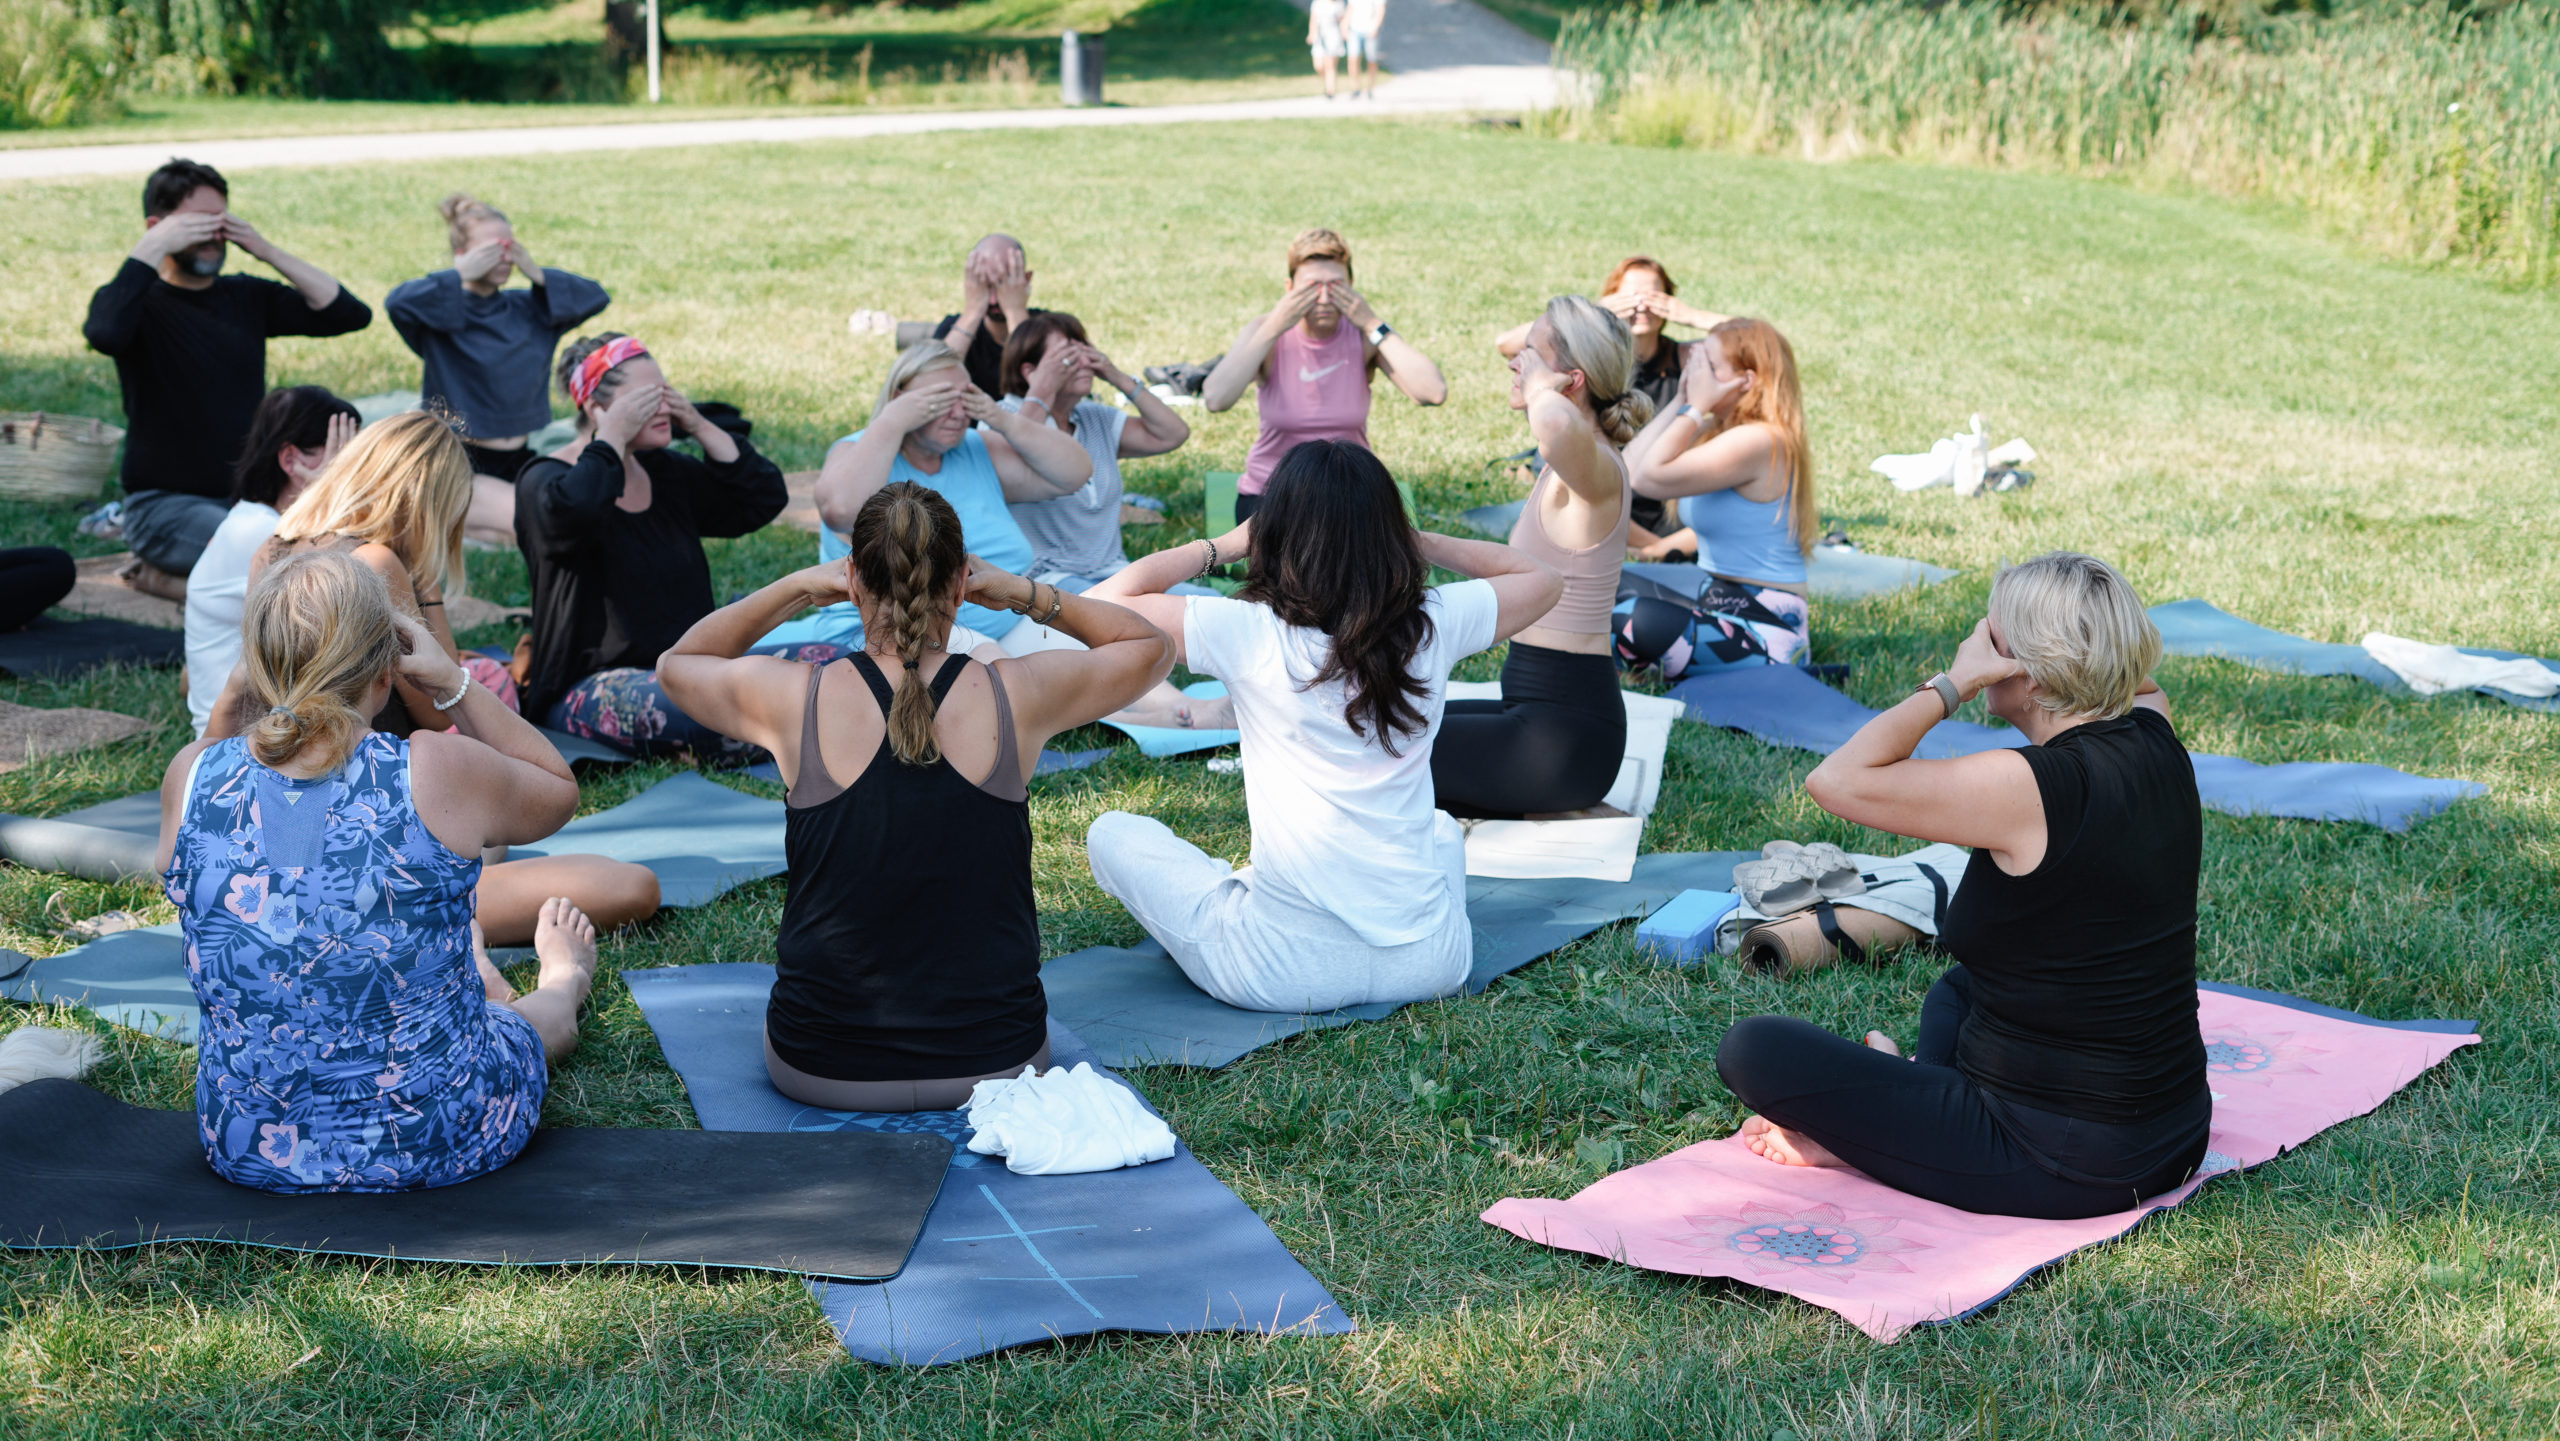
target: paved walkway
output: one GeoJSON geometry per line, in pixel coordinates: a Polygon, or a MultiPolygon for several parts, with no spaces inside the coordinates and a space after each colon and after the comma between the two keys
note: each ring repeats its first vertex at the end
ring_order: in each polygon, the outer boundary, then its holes
{"type": "Polygon", "coordinates": [[[1382,114],[1516,112],[1552,103],[1556,83],[1545,46],[1468,0],[1391,0],[1381,48],[1391,75],[1370,101],[1303,98],[1177,105],[807,116],[234,139],[0,150],[0,180],[147,174],[177,151],[227,172],[277,166],[317,166],[580,152],[857,139],[924,133],[1335,118],[1382,114]]]}

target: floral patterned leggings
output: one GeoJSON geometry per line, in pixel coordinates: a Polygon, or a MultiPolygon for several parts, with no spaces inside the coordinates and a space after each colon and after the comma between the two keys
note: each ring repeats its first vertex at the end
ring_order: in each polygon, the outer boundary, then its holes
{"type": "MultiPolygon", "coordinates": [[[[685,715],[669,700],[653,670],[618,668],[597,672],[576,683],[552,708],[542,722],[563,733],[589,739],[643,759],[683,754],[713,766],[748,766],[768,758],[762,748],[721,734],[685,715]]],[[[756,647],[748,653],[823,664],[846,655],[847,648],[825,642],[756,647]]]]}

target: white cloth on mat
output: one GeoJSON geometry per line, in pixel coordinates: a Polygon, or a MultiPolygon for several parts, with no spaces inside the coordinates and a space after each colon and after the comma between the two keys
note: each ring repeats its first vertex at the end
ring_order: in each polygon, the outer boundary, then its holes
{"type": "Polygon", "coordinates": [[[2560,694],[2560,674],[2531,659],[2507,660],[2468,655],[2453,646],[2430,644],[2376,632],[2366,634],[2359,643],[2377,661],[2387,667],[2420,695],[2434,695],[2450,691],[2490,688],[2534,699],[2560,694]]]}
{"type": "Polygon", "coordinates": [[[1422,734],[1398,738],[1396,754],[1376,735],[1355,733],[1345,714],[1345,683],[1339,678],[1312,685],[1329,655],[1332,640],[1318,629],[1288,625],[1264,605],[1214,596],[1185,599],[1184,648],[1189,669],[1225,682],[1234,704],[1252,833],[1251,861],[1258,887],[1276,888],[1306,908],[1328,914],[1369,947],[1397,947],[1442,934],[1454,909],[1463,929],[1463,887],[1454,901],[1442,893],[1441,877],[1463,867],[1463,837],[1436,811],[1430,752],[1444,715],[1448,674],[1459,661],[1494,642],[1499,605],[1491,583],[1475,580],[1436,587],[1425,598],[1432,638],[1413,656],[1409,671],[1421,684],[1422,734]],[[1460,854],[1454,862],[1441,853],[1451,836],[1460,854]]]}
{"type": "MultiPolygon", "coordinates": [[[[1848,858],[1867,880],[1865,893],[1833,901],[1833,906],[1863,909],[1901,921],[1928,936],[1937,936],[1943,904],[1951,901],[1972,856],[1967,847],[1935,842],[1897,858],[1850,852],[1848,858]],[[1932,872],[1943,888],[1932,882],[1932,872]]],[[[1717,948],[1728,955],[1738,951],[1743,933],[1773,917],[1743,901],[1718,924],[1717,948]]]]}
{"type": "MultiPolygon", "coordinates": [[[[1658,803],[1669,736],[1674,723],[1687,712],[1682,701],[1624,691],[1627,723],[1625,754],[1618,777],[1602,804],[1625,813],[1624,817],[1595,817],[1549,820],[1489,820],[1466,823],[1467,873],[1490,878],[1583,877],[1620,882],[1631,879],[1645,820],[1658,803]]],[[[1452,682],[1447,689],[1447,699],[1501,699],[1499,682],[1452,682]]]]}
{"type": "Polygon", "coordinates": [[[1108,1171],[1170,1158],[1176,1151],[1177,1139],[1162,1119],[1144,1107],[1124,1084],[1094,1071],[1089,1062],[1071,1068],[1056,1067],[1043,1074],[1028,1065],[1019,1077],[978,1082],[965,1109],[974,1133],[968,1148],[978,1155],[1004,1155],[1009,1171],[1027,1175],[1062,1175],[1108,1171]]]}
{"type": "Polygon", "coordinates": [[[1253,866],[1239,871],[1202,851],[1151,817],[1114,811],[1098,817],[1088,831],[1088,857],[1098,885],[1122,903],[1202,992],[1241,1009],[1299,1015],[1370,1003],[1400,1004],[1454,994],[1463,986],[1472,964],[1472,930],[1465,909],[1465,844],[1458,822],[1436,812],[1434,850],[1442,869],[1407,892],[1410,911],[1440,917],[1435,929],[1408,943],[1374,945],[1335,912],[1298,896],[1253,866]]]}

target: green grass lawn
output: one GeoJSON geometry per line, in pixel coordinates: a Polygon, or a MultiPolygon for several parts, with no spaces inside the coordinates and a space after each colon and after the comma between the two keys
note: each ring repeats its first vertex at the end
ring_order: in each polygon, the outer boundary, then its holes
{"type": "MultiPolygon", "coordinates": [[[[2353,759],[2484,781],[2492,792],[2410,832],[2207,815],[2202,972],[2385,1016],[2477,1017],[2486,1037],[2380,1110],[2030,1283],[1986,1316],[1880,1348],[1825,1312],[1741,1286],[1664,1278],[1530,1247],[1474,1219],[1503,1195],[1566,1195],[1599,1174],[1585,1154],[1645,1159],[1738,1123],[1711,1052],[1732,1019],[1773,1009],[1910,1040],[1933,965],[1917,957],[1785,983],[1645,964],[1620,926],[1467,999],[1273,1045],[1219,1074],[1147,1069],[1132,1077],[1362,1324],[1339,1340],[1099,1337],[913,1373],[848,1361],[797,1285],[613,1270],[503,1273],[202,1248],[0,1261],[0,1431],[11,1435],[748,1436],[2546,1436],[2560,1429],[2560,1149],[2548,1117],[2560,1033],[2553,718],[2470,697],[2394,698],[2360,684],[2173,659],[2162,673],[2191,745],[2262,761],[2353,759]]],[[[680,387],[742,405],[785,466],[806,466],[865,417],[890,351],[843,324],[858,305],[940,314],[969,240],[1000,225],[1027,240],[1041,304],[1075,310],[1124,366],[1211,356],[1276,290],[1287,237],[1311,222],[1342,228],[1378,310],[1445,366],[1453,400],[1425,413],[1381,393],[1375,443],[1438,518],[1505,493],[1484,462],[1524,444],[1491,337],[1635,248],[1663,256],[1694,301],[1775,320],[1803,359],[1824,514],[1870,547],[1964,568],[1936,590],[1819,610],[1816,659],[1854,663],[1853,692],[1881,704],[1950,655],[2000,561],[2066,545],[2111,557],[2155,601],[2197,594],[2280,629],[2351,642],[2367,629],[2560,655],[2560,579],[2548,499],[2560,462],[2560,301],[2370,262],[2279,217],[2098,183],[1878,164],[1830,166],[1573,145],[1470,127],[1386,124],[925,137],[857,144],[248,174],[234,185],[239,210],[370,297],[442,260],[433,200],[463,184],[510,210],[535,254],[613,286],[612,324],[647,337],[680,387]],[[1896,493],[1864,466],[1878,451],[1922,448],[1976,411],[2045,452],[2032,490],[1974,501],[1896,493]]],[[[11,186],[0,303],[0,407],[115,413],[112,373],[76,329],[134,226],[132,181],[11,186]]],[[[769,881],[610,942],[586,1045],[556,1076],[547,1122],[685,1127],[693,1117],[614,968],[768,958],[783,888],[769,881]]],[[[1034,784],[1043,939],[1052,953],[1141,933],[1090,881],[1081,837],[1101,809],[1135,808],[1240,861],[1248,835],[1238,779],[1123,752],[1099,768],[1034,784]]],[[[1892,849],[1803,799],[1808,757],[1684,724],[1648,849],[1746,848],[1778,835],[1892,849]]],[[[18,703],[106,705],[161,720],[157,736],[0,777],[0,810],[44,814],[154,784],[184,725],[169,674],[0,685],[18,703]]],[[[278,344],[271,377],[359,393],[415,384],[416,364],[383,324],[350,340],[278,344]]],[[[1197,533],[1201,472],[1241,463],[1252,420],[1199,416],[1194,444],[1131,475],[1174,503],[1168,541],[1197,533]]],[[[37,911],[56,889],[84,908],[155,904],[151,892],[0,871],[0,945],[56,951],[37,911]]],[[[119,1033],[94,1083],[137,1104],[187,1106],[192,1053],[119,1033]]],[[[740,589],[808,555],[807,537],[771,532],[713,549],[721,586],[740,589]]],[[[0,506],[0,540],[68,535],[70,512],[0,506]]],[[[521,599],[522,568],[475,559],[475,590],[521,599]]],[[[617,802],[664,767],[588,784],[590,807],[617,802]]]]}
{"type": "Polygon", "coordinates": [[[428,84],[455,99],[327,101],[139,95],[111,122],[52,130],[0,131],[0,148],[196,140],[224,137],[631,122],[935,108],[1037,107],[1058,105],[1059,32],[1070,27],[1100,35],[1108,48],[1106,102],[1115,105],[1170,104],[1314,94],[1320,89],[1304,48],[1305,17],[1284,0],[970,0],[955,6],[874,5],[781,9],[710,6],[670,9],[663,103],[646,105],[635,74],[627,95],[599,60],[600,0],[568,0],[465,22],[456,20],[393,33],[404,49],[440,46],[425,62],[428,84]]]}

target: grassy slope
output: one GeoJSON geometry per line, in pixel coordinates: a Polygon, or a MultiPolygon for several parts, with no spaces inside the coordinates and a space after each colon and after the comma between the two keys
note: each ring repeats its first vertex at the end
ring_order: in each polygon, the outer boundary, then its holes
{"type": "MultiPolygon", "coordinates": [[[[830,17],[809,9],[765,10],[733,18],[701,7],[673,10],[666,21],[672,57],[707,57],[848,75],[867,49],[877,92],[868,104],[781,104],[777,98],[731,104],[467,103],[136,97],[126,115],[110,123],[45,131],[0,131],[0,148],[274,135],[604,123],[925,108],[990,108],[1057,104],[1058,31],[1077,27],[1104,35],[1108,48],[1106,96],[1113,105],[1168,104],[1312,94],[1318,88],[1303,46],[1304,18],[1283,0],[975,0],[952,8],[863,7],[830,17]],[[1020,54],[1031,64],[1031,92],[984,79],[988,62],[1020,54]]],[[[593,46],[602,32],[597,0],[572,0],[471,24],[435,25],[437,39],[470,47],[486,63],[504,69],[538,69],[549,62],[546,45],[593,46]]]]}
{"type": "MultiPolygon", "coordinates": [[[[36,1434],[983,1434],[1700,1435],[2548,1435],[2560,1410],[2554,1180],[2554,720],[2468,697],[2397,701],[2353,682],[2266,677],[2222,662],[2170,661],[2164,676],[2191,744],[2260,760],[2360,759],[2487,781],[2493,793],[2411,833],[2208,816],[2203,970],[2381,1014],[2479,1017],[2488,1040],[2366,1119],[2028,1286],[1987,1317],[1881,1349],[1820,1312],[1744,1288],[1655,1277],[1531,1249],[1473,1219],[1503,1194],[1566,1194],[1592,1177],[1578,1141],[1646,1158],[1737,1121],[1710,1058],[1731,1018],[1770,1009],[1908,1038],[1932,967],[1917,959],[1787,985],[1641,964],[1621,927],[1467,1000],[1271,1047],[1222,1074],[1140,1073],[1176,1127],[1364,1323],[1342,1341],[1104,1338],[915,1374],[848,1363],[796,1287],[609,1272],[507,1275],[208,1251],[0,1261],[0,1429],[36,1434]],[[1413,1103],[1416,1076],[1456,1090],[1446,1109],[1413,1103]]],[[[2350,641],[2367,629],[2560,654],[2548,510],[2560,304],[2386,267],[2232,208],[2069,181],[1876,165],[1834,167],[1573,146],[1452,127],[929,137],[864,145],[250,175],[240,209],[371,296],[438,259],[432,199],[463,183],[509,207],[539,256],[613,281],[616,325],[648,335],[681,385],[742,404],[789,466],[860,423],[889,356],[842,326],[856,305],[935,314],[967,240],[1000,223],[1029,241],[1043,303],[1076,309],[1124,365],[1214,355],[1272,290],[1285,237],[1307,222],[1344,228],[1379,309],[1445,364],[1456,399],[1435,413],[1381,398],[1377,445],[1442,515],[1496,495],[1482,461],[1521,444],[1488,339],[1555,289],[1588,285],[1629,248],[1661,253],[1699,302],[1774,318],[1804,357],[1826,515],[1880,548],[1966,568],[1936,591],[1823,610],[1816,646],[1877,703],[1938,662],[1979,612],[1988,566],[2061,544],[2112,556],[2153,599],[2199,594],[2282,629],[2350,641]],[[1896,494],[1861,467],[1877,451],[1921,447],[1977,408],[2047,452],[2033,491],[1979,502],[1896,494]]],[[[109,370],[78,347],[79,308],[132,222],[127,182],[14,187],[0,311],[0,406],[114,412],[109,370]]],[[[1034,788],[1044,932],[1052,952],[1138,934],[1084,871],[1082,829],[1104,807],[1143,809],[1238,860],[1248,843],[1237,781],[1131,754],[1034,788]]],[[[1749,846],[1776,835],[1890,845],[1813,812],[1797,786],[1809,759],[1684,725],[1650,847],[1749,846]]],[[[624,990],[609,981],[546,1113],[552,1124],[688,1125],[691,1114],[624,990]]],[[[43,812],[149,785],[179,732],[165,676],[0,686],[0,699],[109,704],[172,722],[160,738],[0,777],[0,811],[43,812]]],[[[781,891],[773,882],[611,943],[608,968],[765,957],[781,891]]],[[[346,341],[280,343],[272,375],[360,392],[412,382],[414,365],[384,326],[346,341]]],[[[1250,418],[1231,414],[1133,482],[1175,498],[1175,536],[1197,526],[1199,471],[1241,461],[1250,418]]],[[[188,1103],[189,1054],[123,1036],[97,1083],[148,1105],[188,1103]]],[[[55,949],[30,918],[53,888],[92,906],[150,896],[0,871],[0,944],[55,949]]],[[[715,549],[725,588],[798,558],[805,538],[770,535],[715,549]]],[[[62,533],[63,514],[0,506],[0,537],[62,533]]],[[[476,588],[507,595],[521,571],[488,565],[476,588]]],[[[614,802],[644,775],[589,786],[590,805],[614,802]]]]}

